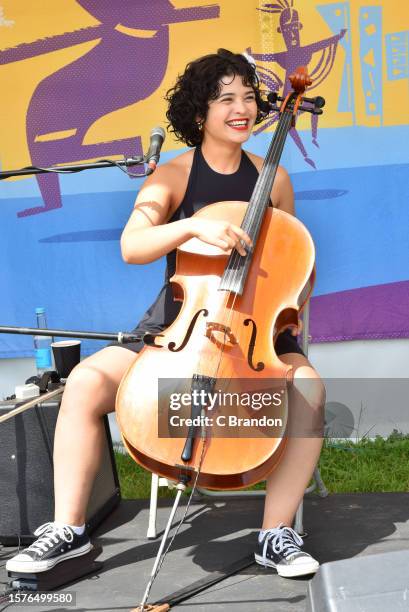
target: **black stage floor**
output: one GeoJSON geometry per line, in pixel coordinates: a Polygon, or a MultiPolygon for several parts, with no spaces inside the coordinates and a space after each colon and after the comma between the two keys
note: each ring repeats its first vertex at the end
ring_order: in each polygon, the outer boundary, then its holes
{"type": "MultiPolygon", "coordinates": [[[[383,493],[379,494],[353,494],[331,495],[324,499],[311,495],[304,499],[304,527],[309,534],[305,542],[305,548],[323,563],[363,555],[407,549],[409,545],[409,493],[383,493]]],[[[257,530],[261,520],[263,499],[219,499],[211,497],[194,502],[152,589],[150,601],[156,601],[252,552],[257,530]]],[[[76,606],[72,608],[63,605],[22,607],[13,605],[9,609],[68,612],[73,609],[83,612],[127,611],[139,604],[160,540],[147,540],[148,500],[130,500],[123,502],[95,533],[93,540],[104,548],[99,558],[105,564],[97,575],[85,578],[63,589],[76,593],[76,606]]],[[[252,564],[252,566],[171,609],[196,612],[243,611],[300,612],[305,610],[308,579],[282,579],[270,570],[252,564]]],[[[158,512],[158,532],[164,528],[169,512],[171,500],[161,500],[158,512]]],[[[14,549],[2,548],[0,555],[0,587],[6,583],[5,561],[14,553],[14,549]]]]}

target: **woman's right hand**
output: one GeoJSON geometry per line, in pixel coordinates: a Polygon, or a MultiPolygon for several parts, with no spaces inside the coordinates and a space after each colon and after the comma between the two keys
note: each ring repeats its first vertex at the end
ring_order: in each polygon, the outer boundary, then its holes
{"type": "Polygon", "coordinates": [[[245,244],[249,249],[254,245],[247,233],[238,226],[226,221],[195,218],[190,218],[192,235],[204,242],[218,247],[225,251],[228,255],[234,247],[240,255],[246,256],[245,244]]]}

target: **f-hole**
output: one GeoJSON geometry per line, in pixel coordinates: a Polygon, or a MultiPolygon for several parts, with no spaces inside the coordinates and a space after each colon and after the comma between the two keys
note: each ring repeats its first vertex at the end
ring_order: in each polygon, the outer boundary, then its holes
{"type": "Polygon", "coordinates": [[[200,314],[203,313],[204,317],[207,317],[209,313],[207,309],[200,309],[194,316],[191,321],[181,345],[177,349],[175,341],[168,344],[168,349],[172,352],[176,352],[181,351],[185,347],[189,340],[191,336],[197,320],[200,314]]]}
{"type": "Polygon", "coordinates": [[[248,351],[247,359],[249,367],[255,371],[259,372],[264,369],[265,365],[263,362],[258,362],[256,366],[253,363],[253,357],[256,340],[257,332],[257,327],[255,322],[251,319],[245,319],[243,325],[248,326],[252,323],[252,329],[250,341],[248,351]]]}

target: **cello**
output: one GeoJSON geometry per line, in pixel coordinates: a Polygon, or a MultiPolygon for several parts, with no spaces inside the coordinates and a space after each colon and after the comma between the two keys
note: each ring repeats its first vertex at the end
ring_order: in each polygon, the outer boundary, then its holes
{"type": "MultiPolygon", "coordinates": [[[[251,238],[253,246],[242,257],[234,248],[229,256],[220,249],[193,238],[177,248],[176,274],[172,278],[175,299],[183,303],[178,317],[160,336],[160,342],[143,349],[125,375],[118,390],[116,412],[125,447],[136,461],[149,470],[170,479],[213,489],[239,489],[265,479],[277,464],[284,449],[287,418],[286,387],[291,384],[292,370],[277,357],[274,348],[275,338],[287,328],[298,325],[298,317],[312,290],[314,275],[314,246],[311,236],[301,222],[287,213],[269,207],[270,194],[287,134],[300,110],[321,114],[322,99],[301,98],[309,81],[304,69],[290,77],[294,90],[283,100],[274,94],[270,98],[273,111],[275,102],[282,101],[277,128],[249,202],[220,202],[206,206],[194,215],[205,219],[228,220],[242,228],[251,238]],[[220,398],[223,394],[259,396],[269,390],[281,398],[275,413],[277,424],[272,435],[256,425],[244,434],[239,427],[234,437],[228,437],[222,429],[217,436],[209,423],[209,398],[219,395],[218,415],[227,417],[220,398]],[[172,412],[171,397],[190,395],[190,411],[181,435],[175,434],[170,426],[172,412]]],[[[245,421],[251,410],[240,405],[233,407],[240,422],[245,421]]]]}
{"type": "MultiPolygon", "coordinates": [[[[158,432],[165,402],[158,395],[158,379],[165,381],[191,381],[191,389],[206,394],[219,390],[217,382],[260,380],[287,382],[291,380],[291,367],[281,362],[274,353],[274,340],[285,328],[298,325],[298,317],[312,290],[314,274],[314,246],[311,236],[301,222],[287,213],[268,206],[272,186],[287,134],[295,119],[308,79],[305,71],[300,70],[290,78],[294,89],[282,103],[278,125],[253,192],[250,202],[220,202],[203,207],[194,215],[209,219],[228,219],[245,230],[252,240],[253,246],[243,258],[234,249],[229,256],[219,248],[192,238],[177,249],[176,273],[172,278],[175,299],[184,301],[178,317],[162,334],[159,345],[144,347],[122,380],[117,396],[116,411],[125,446],[135,460],[149,470],[172,480],[178,480],[181,474],[193,474],[198,472],[201,445],[190,427],[187,437],[166,437],[158,432]]],[[[264,479],[278,461],[285,444],[286,405],[283,400],[281,414],[283,425],[274,438],[265,436],[233,438],[208,437],[197,484],[212,489],[239,489],[264,479]]],[[[203,406],[192,403],[192,418],[199,415],[203,406]]],[[[166,383],[159,392],[170,393],[166,383]]]]}

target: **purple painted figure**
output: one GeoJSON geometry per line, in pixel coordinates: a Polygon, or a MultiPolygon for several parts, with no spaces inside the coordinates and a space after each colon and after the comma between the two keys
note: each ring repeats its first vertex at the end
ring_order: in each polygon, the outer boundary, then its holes
{"type": "MultiPolygon", "coordinates": [[[[347,30],[343,28],[339,34],[305,46],[301,46],[299,33],[303,26],[299,19],[298,11],[293,8],[294,0],[278,0],[274,3],[264,4],[260,11],[280,14],[280,25],[276,30],[283,35],[287,50],[283,52],[267,54],[260,54],[252,53],[251,49],[247,50],[255,60],[260,60],[264,62],[278,63],[285,71],[283,97],[291,90],[291,85],[288,77],[301,65],[308,66],[314,53],[321,52],[314,67],[310,68],[308,72],[313,81],[312,85],[308,89],[308,93],[322,82],[329,75],[334,63],[338,42],[345,34],[347,30]]],[[[272,91],[278,91],[283,83],[276,73],[270,69],[256,65],[261,81],[272,91]]],[[[315,168],[315,163],[308,155],[296,128],[292,128],[289,133],[304,157],[305,162],[315,168]]],[[[318,123],[318,115],[312,115],[311,120],[313,144],[318,147],[317,135],[318,123]]],[[[258,134],[277,121],[279,114],[275,114],[257,130],[253,134],[258,134]]]]}
{"type": "MultiPolygon", "coordinates": [[[[18,60],[87,40],[101,40],[89,52],[41,81],[32,95],[27,114],[27,140],[33,165],[41,167],[71,163],[80,160],[121,154],[132,155],[142,155],[141,136],[103,143],[84,145],[84,138],[92,125],[101,117],[151,96],[162,82],[167,67],[169,48],[169,24],[215,18],[219,17],[219,5],[176,9],[169,0],[149,0],[134,2],[127,0],[76,0],[81,6],[100,21],[101,25],[27,44],[1,52],[1,63],[18,60]],[[145,30],[149,37],[142,35],[136,30],[145,30]]],[[[63,207],[58,174],[44,174],[36,176],[45,205],[24,210],[18,213],[19,218],[63,207]]]]}

